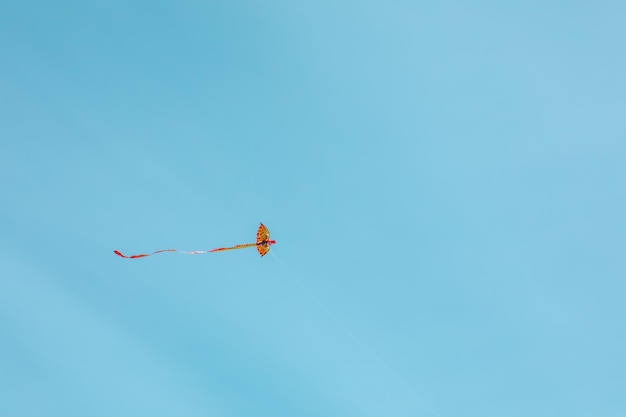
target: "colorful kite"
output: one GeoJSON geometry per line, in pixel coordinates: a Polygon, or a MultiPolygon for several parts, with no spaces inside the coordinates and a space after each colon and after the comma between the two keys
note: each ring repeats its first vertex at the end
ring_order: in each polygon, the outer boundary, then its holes
{"type": "Polygon", "coordinates": [[[257,234],[256,243],[240,244],[232,247],[218,248],[210,250],[186,251],[182,251],[174,249],[168,249],[160,250],[147,254],[141,254],[128,256],[124,255],[118,250],[114,250],[114,253],[120,257],[132,259],[140,258],[164,252],[177,252],[191,255],[225,251],[241,249],[252,247],[256,247],[261,256],[264,256],[270,249],[271,245],[276,244],[276,240],[270,240],[270,234],[268,229],[261,223],[258,229],[257,234]]]}

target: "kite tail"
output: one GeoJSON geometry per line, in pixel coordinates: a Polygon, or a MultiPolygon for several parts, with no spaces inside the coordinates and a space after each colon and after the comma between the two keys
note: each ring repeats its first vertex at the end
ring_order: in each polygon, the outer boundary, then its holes
{"type": "Polygon", "coordinates": [[[114,253],[119,256],[125,258],[131,259],[135,259],[145,257],[164,252],[179,252],[175,249],[167,249],[163,250],[159,250],[149,254],[140,254],[127,256],[123,254],[119,251],[114,249],[114,253]]]}
{"type": "Polygon", "coordinates": [[[160,250],[147,254],[142,254],[132,255],[128,256],[123,254],[118,250],[114,250],[115,254],[121,257],[129,259],[134,259],[141,258],[164,252],[175,252],[192,255],[202,254],[216,252],[231,250],[244,249],[244,248],[253,247],[257,246],[256,243],[252,243],[248,244],[243,244],[237,245],[233,247],[222,248],[218,248],[210,250],[184,251],[173,249],[168,249],[160,250]]]}
{"type": "Polygon", "coordinates": [[[244,249],[245,248],[254,247],[258,245],[255,243],[250,243],[248,244],[242,244],[231,247],[218,248],[207,251],[210,252],[216,252],[232,250],[244,249]]]}

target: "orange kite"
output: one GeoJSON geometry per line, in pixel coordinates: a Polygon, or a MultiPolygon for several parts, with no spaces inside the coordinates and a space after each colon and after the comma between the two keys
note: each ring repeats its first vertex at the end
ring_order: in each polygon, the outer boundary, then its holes
{"type": "Polygon", "coordinates": [[[217,248],[209,250],[187,251],[182,251],[174,249],[166,249],[153,252],[149,254],[141,254],[126,256],[117,250],[113,250],[115,254],[121,257],[131,259],[141,258],[160,253],[167,252],[177,252],[191,255],[225,251],[241,249],[252,247],[256,247],[261,256],[264,256],[270,249],[271,245],[276,244],[276,240],[270,240],[270,234],[268,229],[261,223],[257,231],[256,243],[241,244],[230,247],[217,248]]]}

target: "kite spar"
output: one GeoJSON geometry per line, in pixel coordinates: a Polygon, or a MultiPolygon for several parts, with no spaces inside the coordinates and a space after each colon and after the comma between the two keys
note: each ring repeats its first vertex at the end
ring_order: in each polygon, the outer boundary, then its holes
{"type": "Polygon", "coordinates": [[[141,258],[164,252],[175,252],[192,255],[241,249],[253,247],[256,247],[260,255],[263,256],[269,251],[271,245],[276,244],[276,240],[270,240],[270,234],[268,228],[261,223],[257,231],[256,243],[241,244],[229,247],[218,248],[209,250],[183,251],[174,249],[166,249],[160,250],[147,254],[141,254],[126,256],[117,250],[113,250],[115,254],[121,257],[131,259],[141,258]]]}

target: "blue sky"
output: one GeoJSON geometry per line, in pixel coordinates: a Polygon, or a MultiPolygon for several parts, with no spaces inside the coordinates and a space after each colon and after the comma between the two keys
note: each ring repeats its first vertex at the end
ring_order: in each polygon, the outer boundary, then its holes
{"type": "Polygon", "coordinates": [[[617,2],[413,2],[399,1],[238,2],[0,2],[0,345],[0,415],[13,416],[436,416],[420,397],[442,417],[528,416],[609,417],[626,415],[625,237],[626,233],[626,103],[625,6],[617,2]],[[262,258],[253,250],[194,256],[168,254],[132,261],[115,257],[113,249],[134,253],[172,247],[189,251],[253,241],[260,220],[279,243],[271,249],[287,268],[271,255],[262,258]]]}

